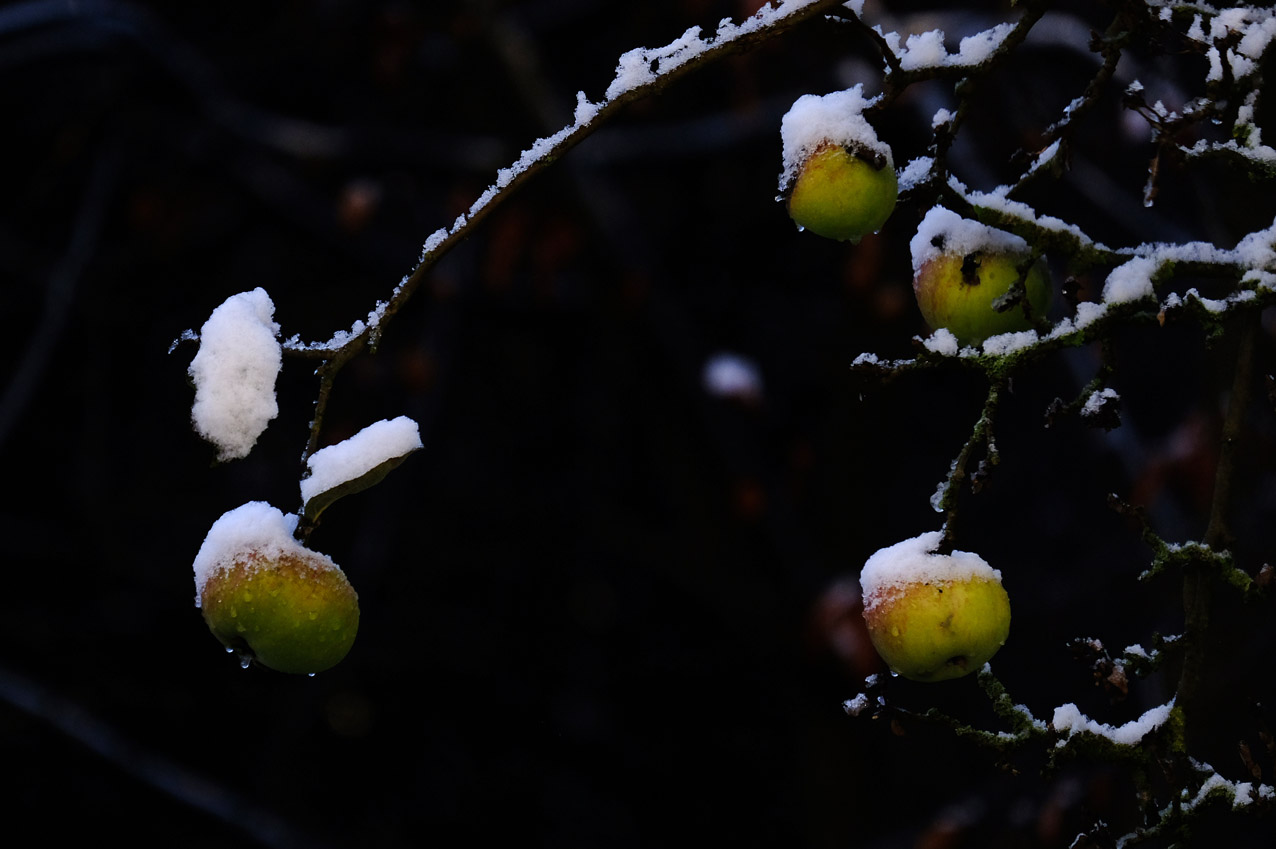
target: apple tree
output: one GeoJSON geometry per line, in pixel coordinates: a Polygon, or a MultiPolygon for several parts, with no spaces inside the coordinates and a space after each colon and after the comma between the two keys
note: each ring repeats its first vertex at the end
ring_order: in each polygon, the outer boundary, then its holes
{"type": "MultiPolygon", "coordinates": [[[[1255,446],[1272,435],[1270,307],[1276,300],[1276,211],[1269,197],[1276,152],[1264,142],[1264,77],[1276,55],[1276,10],[1148,0],[1064,4],[1035,0],[921,14],[901,2],[778,0],[745,15],[622,54],[604,91],[578,93],[570,123],[528,145],[450,222],[425,237],[418,263],[325,337],[310,341],[292,333],[263,288],[230,295],[191,340],[195,427],[227,462],[247,454],[276,413],[274,379],[284,367],[313,370],[316,385],[309,431],[301,441],[300,505],[290,514],[252,500],[218,520],[196,562],[198,587],[213,632],[243,659],[289,671],[314,673],[349,652],[359,614],[339,568],[304,546],[327,506],[376,484],[422,445],[411,420],[385,420],[327,448],[326,414],[346,367],[372,352],[439,264],[506,201],[619,113],[721,59],[805,28],[825,28],[846,46],[840,89],[799,95],[773,131],[781,167],[777,200],[813,251],[837,249],[853,263],[869,256],[882,279],[910,281],[914,332],[883,340],[847,363],[867,417],[898,394],[947,380],[967,395],[967,436],[933,472],[938,485],[904,495],[932,509],[933,524],[863,552],[856,640],[872,639],[886,666],[859,661],[844,707],[850,719],[905,733],[939,726],[1006,770],[1054,774],[1075,764],[1103,764],[1120,773],[1123,796],[1073,828],[1071,846],[1179,845],[1217,828],[1243,842],[1271,823],[1276,756],[1265,698],[1271,698],[1271,508],[1251,468],[1271,456],[1255,446]],[[1199,526],[1165,521],[1133,489],[1101,498],[1142,556],[1113,558],[1114,588],[1133,609],[1150,587],[1176,586],[1175,624],[1118,648],[1101,634],[1074,633],[1070,647],[1031,645],[1032,623],[1011,618],[1020,589],[1041,580],[1025,514],[1006,488],[1053,486],[1029,473],[1035,458],[1020,449],[1027,428],[1045,445],[1068,429],[1118,441],[1130,396],[1163,365],[1161,346],[1209,359],[1217,372],[1216,438],[1208,504],[1199,526]],[[1108,701],[1096,713],[1041,667],[1082,669],[1108,701]],[[270,591],[275,581],[303,584],[297,603],[252,608],[250,595],[270,591]],[[338,599],[329,630],[295,627],[280,645],[280,631],[327,614],[306,604],[321,590],[338,599]],[[1241,640],[1256,653],[1249,678],[1221,677],[1241,640]],[[1095,163],[1109,157],[1139,164],[1137,177],[1115,185],[1095,163]],[[983,713],[941,707],[958,690],[982,697],[983,713]],[[1017,563],[986,552],[990,540],[1016,540],[1017,563]],[[231,605],[246,599],[247,623],[231,605]],[[1057,379],[1067,369],[1080,388],[1057,379]],[[1046,679],[1028,683],[1030,665],[1046,679]]],[[[733,361],[706,382],[739,398],[756,392],[749,367],[733,361]]]]}

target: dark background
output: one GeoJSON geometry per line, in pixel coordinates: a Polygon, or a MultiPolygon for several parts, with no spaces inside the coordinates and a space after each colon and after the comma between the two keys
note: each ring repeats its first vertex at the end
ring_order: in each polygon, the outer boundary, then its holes
{"type": "MultiPolygon", "coordinates": [[[[421,846],[512,842],[532,846],[1065,846],[1096,815],[1121,822],[1122,772],[1079,762],[1041,780],[1030,762],[1017,777],[942,731],[845,716],[841,706],[879,666],[859,626],[853,578],[873,550],[940,526],[927,501],[979,415],[983,381],[960,371],[912,375],[880,387],[847,368],[860,351],[908,357],[923,326],[912,301],[907,243],[924,208],[902,202],[883,234],[851,247],[797,232],[776,201],[780,118],[796,97],[874,81],[879,62],[855,31],[824,21],[714,66],[625,111],[497,211],[439,265],[372,355],[361,356],[339,376],[324,442],[401,413],[420,421],[425,447],[378,487],[332,507],[310,543],[342,564],[361,596],[362,632],[345,662],[313,679],[238,667],[209,634],[194,606],[190,562],[215,518],[249,499],[293,510],[315,384],[307,361],[285,361],[279,415],[248,459],[218,466],[189,426],[191,343],[169,346],[232,293],[266,287],[285,335],[318,341],[364,317],[414,265],[425,237],[453,220],[526,145],[570,122],[577,89],[600,101],[621,53],[753,11],[745,1],[330,2],[0,4],[0,103],[7,154],[0,162],[0,480],[5,579],[0,590],[0,812],[37,826],[47,846],[86,832],[138,846],[421,846]],[[700,380],[704,362],[721,350],[752,357],[765,384],[759,399],[711,397],[700,380]]],[[[1137,583],[1150,555],[1135,529],[1104,505],[1109,491],[1148,507],[1157,532],[1178,541],[1203,533],[1229,353],[1189,325],[1124,332],[1114,344],[1125,426],[1109,433],[1067,418],[1043,428],[1048,403],[1075,398],[1098,364],[1090,348],[1053,357],[1015,384],[996,432],[1003,460],[989,488],[967,501],[959,543],[1003,570],[1016,620],[995,668],[1014,696],[1046,720],[1065,701],[1116,724],[1170,698],[1174,679],[1151,678],[1113,706],[1065,644],[1083,635],[1120,648],[1182,629],[1175,579],[1137,583]]],[[[1078,138],[1071,171],[1023,198],[1115,247],[1154,238],[1234,241],[1273,220],[1272,195],[1209,164],[1175,170],[1152,210],[1140,204],[1150,150],[1146,128],[1108,96],[1078,138]]],[[[953,168],[978,189],[1014,177],[1009,154],[1032,143],[1093,73],[1093,61],[1067,46],[1033,43],[982,91],[953,168]]],[[[1218,662],[1233,701],[1215,766],[1240,780],[1234,740],[1269,724],[1271,625],[1234,635],[1218,662]]],[[[1251,421],[1236,524],[1239,564],[1253,572],[1272,549],[1271,407],[1258,403],[1251,421]]],[[[931,113],[952,103],[950,83],[916,87],[878,125],[900,164],[926,151],[931,113]]],[[[933,687],[892,682],[894,696],[996,727],[972,678],[933,687]]],[[[1147,58],[1140,78],[1161,97],[1197,95],[1203,57],[1147,58]]],[[[916,25],[972,34],[1006,14],[992,4],[916,25]]],[[[1078,3],[1041,33],[1067,40],[1063,21],[1104,23],[1104,9],[1078,3]]],[[[1269,323],[1259,339],[1260,375],[1273,370],[1269,323]]],[[[1096,297],[1103,277],[1079,282],[1096,297]]]]}

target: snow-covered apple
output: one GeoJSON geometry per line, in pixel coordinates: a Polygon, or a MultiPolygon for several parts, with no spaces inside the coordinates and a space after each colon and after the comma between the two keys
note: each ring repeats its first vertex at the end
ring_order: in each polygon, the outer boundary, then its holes
{"type": "Polygon", "coordinates": [[[342,570],[330,558],[304,547],[290,535],[297,519],[261,502],[251,502],[224,515],[212,527],[195,561],[197,603],[210,630],[222,644],[245,659],[282,672],[311,674],[333,667],[349,653],[359,628],[358,597],[342,570]]]}
{"type": "Polygon", "coordinates": [[[1051,298],[1051,284],[1044,259],[1033,255],[1027,243],[1018,236],[961,217],[938,205],[928,212],[911,244],[914,274],[914,291],[922,316],[933,330],[947,329],[962,346],[977,346],[993,335],[1030,330],[1034,322],[1045,317],[1051,298]],[[1022,280],[1023,297],[999,310],[995,306],[1022,280]]]}
{"type": "Polygon", "coordinates": [[[270,557],[250,552],[218,571],[206,582],[201,599],[203,616],[213,634],[226,646],[274,670],[291,673],[315,673],[332,667],[347,655],[357,634],[359,615],[357,596],[343,572],[328,559],[312,552],[308,555],[287,554],[270,557]]]}
{"type": "Polygon", "coordinates": [[[1043,317],[1050,301],[1050,286],[1044,263],[1027,255],[986,252],[981,251],[963,256],[946,254],[926,262],[914,277],[914,291],[923,317],[932,329],[944,328],[950,331],[961,345],[979,345],[990,336],[1031,329],[1034,319],[1043,317]],[[995,302],[1007,294],[1022,277],[1029,311],[1024,310],[1022,301],[1000,311],[994,308],[995,302]]]}
{"type": "Polygon", "coordinates": [[[781,120],[782,168],[780,187],[791,217],[801,228],[831,239],[856,241],[882,228],[895,207],[898,189],[891,148],[877,137],[875,129],[864,114],[877,100],[865,97],[859,84],[848,89],[820,96],[807,94],[798,98],[781,120]]]}
{"type": "Polygon", "coordinates": [[[911,680],[930,682],[961,677],[981,668],[1003,645],[1009,636],[1010,604],[999,573],[975,553],[956,551],[946,554],[935,553],[943,535],[934,531],[880,550],[867,560],[861,574],[864,616],[873,645],[892,671],[911,680]]]}
{"type": "Polygon", "coordinates": [[[897,175],[889,162],[879,154],[860,153],[844,146],[826,142],[817,148],[803,163],[788,198],[788,211],[794,222],[804,229],[831,239],[856,241],[882,227],[894,209],[898,193],[897,175]]]}

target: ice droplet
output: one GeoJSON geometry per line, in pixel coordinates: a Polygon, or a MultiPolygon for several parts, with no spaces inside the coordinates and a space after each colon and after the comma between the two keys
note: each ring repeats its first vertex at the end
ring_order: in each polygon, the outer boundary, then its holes
{"type": "Polygon", "coordinates": [[[947,481],[942,481],[930,498],[930,505],[934,511],[940,513],[944,512],[942,502],[947,489],[947,481]]]}

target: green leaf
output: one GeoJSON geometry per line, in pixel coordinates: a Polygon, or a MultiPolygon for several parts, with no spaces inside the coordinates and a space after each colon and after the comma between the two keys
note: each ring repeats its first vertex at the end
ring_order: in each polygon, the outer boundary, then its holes
{"type": "Polygon", "coordinates": [[[313,495],[304,503],[302,515],[304,519],[312,523],[316,522],[320,514],[333,503],[341,498],[363,491],[381,482],[391,471],[402,463],[412,453],[419,448],[414,448],[404,454],[387,459],[361,475],[313,495]]]}

